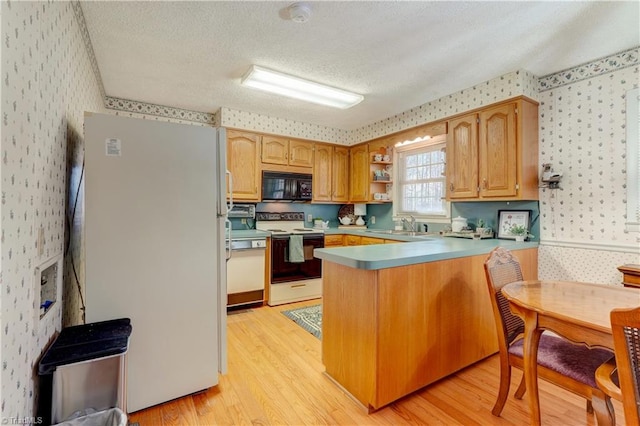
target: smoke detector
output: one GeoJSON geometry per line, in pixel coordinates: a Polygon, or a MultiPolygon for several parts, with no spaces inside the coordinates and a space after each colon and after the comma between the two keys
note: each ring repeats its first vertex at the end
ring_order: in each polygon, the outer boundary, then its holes
{"type": "Polygon", "coordinates": [[[305,3],[294,3],[288,7],[289,17],[292,21],[298,23],[304,23],[308,21],[311,15],[311,8],[309,4],[305,3]]]}

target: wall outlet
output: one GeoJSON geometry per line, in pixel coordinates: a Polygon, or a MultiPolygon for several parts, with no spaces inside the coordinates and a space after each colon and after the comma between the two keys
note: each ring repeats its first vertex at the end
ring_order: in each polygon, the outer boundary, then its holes
{"type": "Polygon", "coordinates": [[[241,220],[241,224],[245,224],[245,225],[247,224],[247,220],[246,218],[242,218],[241,220]]]}
{"type": "Polygon", "coordinates": [[[371,224],[375,224],[375,216],[371,216],[370,221],[371,224]]]}
{"type": "Polygon", "coordinates": [[[312,222],[313,220],[313,216],[312,214],[308,214],[307,216],[307,220],[308,222],[312,222]]]}

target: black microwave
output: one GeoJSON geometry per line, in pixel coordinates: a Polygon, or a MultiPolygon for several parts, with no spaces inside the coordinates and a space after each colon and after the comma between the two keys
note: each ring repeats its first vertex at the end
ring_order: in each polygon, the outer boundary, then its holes
{"type": "Polygon", "coordinates": [[[262,201],[310,201],[312,198],[312,175],[296,173],[280,172],[263,171],[262,180],[262,201]]]}

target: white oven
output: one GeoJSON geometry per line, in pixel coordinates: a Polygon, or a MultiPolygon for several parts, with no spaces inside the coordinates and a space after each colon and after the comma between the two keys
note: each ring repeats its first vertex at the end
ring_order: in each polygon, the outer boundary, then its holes
{"type": "Polygon", "coordinates": [[[320,230],[304,227],[304,213],[299,212],[275,213],[260,212],[256,213],[256,225],[257,229],[271,232],[271,251],[269,281],[269,295],[267,301],[270,306],[322,297],[322,261],[313,256],[314,249],[324,247],[324,233],[320,230]],[[292,261],[290,257],[291,250],[296,248],[291,246],[297,242],[291,240],[294,235],[299,237],[301,257],[292,261]]]}

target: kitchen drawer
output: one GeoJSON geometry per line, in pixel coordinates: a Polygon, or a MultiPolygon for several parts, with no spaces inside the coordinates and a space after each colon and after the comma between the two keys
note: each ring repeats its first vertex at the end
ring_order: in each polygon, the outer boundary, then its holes
{"type": "Polygon", "coordinates": [[[329,247],[342,246],[343,244],[343,235],[325,235],[324,240],[324,245],[325,247],[329,247]]]}
{"type": "Polygon", "coordinates": [[[360,245],[361,243],[361,237],[359,236],[349,235],[345,235],[344,240],[344,244],[347,246],[351,246],[360,245]]]}
{"type": "Polygon", "coordinates": [[[322,297],[322,278],[287,283],[273,284],[270,287],[270,292],[268,304],[272,306],[303,300],[318,298],[322,297]]]}

